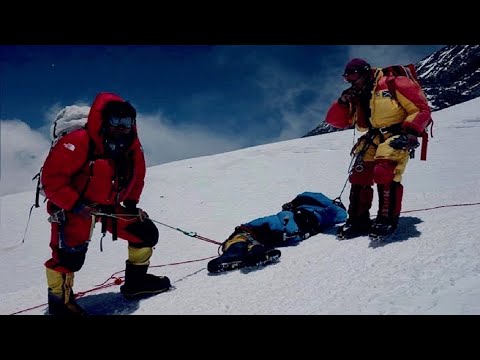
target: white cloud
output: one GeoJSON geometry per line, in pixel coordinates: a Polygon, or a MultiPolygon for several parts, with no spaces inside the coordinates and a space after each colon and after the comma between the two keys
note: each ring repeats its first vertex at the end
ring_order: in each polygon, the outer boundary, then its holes
{"type": "Polygon", "coordinates": [[[27,124],[19,120],[2,120],[0,123],[1,142],[0,165],[0,195],[10,194],[16,192],[24,191],[35,188],[36,184],[32,181],[32,177],[38,172],[45,157],[50,147],[50,141],[43,135],[39,132],[30,128],[27,124]]]}
{"type": "MultiPolygon", "coordinates": [[[[81,105],[73,105],[62,108],[57,105],[51,107],[46,116],[50,116],[50,121],[45,123],[40,129],[33,129],[20,120],[1,120],[1,151],[0,196],[34,189],[36,185],[31,179],[39,171],[49,151],[53,122],[60,110],[64,111],[61,118],[68,119],[75,119],[88,116],[89,106],[81,105]]],[[[174,125],[160,114],[154,115],[145,115],[138,113],[138,129],[140,137],[146,156],[148,166],[157,165],[168,162],[229,151],[245,147],[246,140],[240,137],[220,136],[210,129],[195,125],[174,125]]]]}
{"type": "Polygon", "coordinates": [[[204,127],[196,125],[173,125],[162,115],[147,115],[139,114],[137,122],[138,126],[139,137],[145,152],[148,165],[155,165],[183,159],[219,153],[241,148],[245,146],[244,139],[217,135],[214,129],[208,129],[204,127]]]}
{"type": "Polygon", "coordinates": [[[279,135],[271,140],[272,142],[292,139],[300,137],[317,126],[319,123],[323,122],[326,111],[331,103],[341,92],[346,86],[339,74],[334,71],[312,77],[307,77],[299,73],[294,73],[290,70],[284,68],[279,64],[271,63],[261,67],[255,81],[262,90],[265,104],[277,117],[272,117],[268,120],[271,124],[272,129],[276,128],[280,129],[279,135]],[[305,106],[301,106],[303,95],[308,95],[312,100],[306,102],[305,106]]]}

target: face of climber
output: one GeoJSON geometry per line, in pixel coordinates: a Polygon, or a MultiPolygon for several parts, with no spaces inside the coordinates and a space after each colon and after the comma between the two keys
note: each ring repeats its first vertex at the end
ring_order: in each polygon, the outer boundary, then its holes
{"type": "Polygon", "coordinates": [[[135,120],[131,117],[121,117],[111,116],[108,120],[107,128],[107,132],[110,138],[115,139],[121,138],[127,135],[131,132],[135,120]]]}
{"type": "Polygon", "coordinates": [[[351,84],[354,89],[361,90],[364,88],[367,82],[370,78],[371,72],[371,68],[369,64],[365,61],[361,59],[356,58],[349,61],[346,66],[343,75],[342,75],[345,81],[351,84]]]}
{"type": "Polygon", "coordinates": [[[109,150],[114,153],[119,153],[123,151],[127,150],[132,140],[132,129],[134,125],[135,120],[131,117],[120,117],[110,116],[105,128],[105,136],[106,144],[109,150]]]}

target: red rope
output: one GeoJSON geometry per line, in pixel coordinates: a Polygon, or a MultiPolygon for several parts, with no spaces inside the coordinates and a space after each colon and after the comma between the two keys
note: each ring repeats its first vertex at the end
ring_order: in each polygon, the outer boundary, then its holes
{"type": "MultiPolygon", "coordinates": [[[[83,297],[85,294],[89,293],[116,285],[121,285],[123,282],[124,276],[116,277],[116,274],[124,272],[124,270],[116,272],[110,276],[107,280],[91,289],[76,293],[75,298],[76,299],[83,297]],[[108,283],[111,279],[114,282],[108,283]]],[[[161,267],[178,265],[196,262],[202,261],[217,257],[217,255],[199,259],[197,259],[184,261],[166,264],[150,266],[150,268],[154,268],[161,267]]],[[[45,303],[40,305],[39,305],[22,310],[9,314],[14,315],[32,310],[49,304],[45,303]]]]}
{"type": "Polygon", "coordinates": [[[46,303],[32,307],[22,310],[12,313],[9,315],[14,315],[25,312],[47,305],[47,303],[46,303]]]}
{"type": "Polygon", "coordinates": [[[222,243],[205,237],[201,236],[197,234],[194,237],[204,241],[219,245],[222,245],[222,243]]]}
{"type": "Polygon", "coordinates": [[[401,211],[401,213],[408,213],[415,212],[424,211],[442,208],[451,207],[469,206],[480,205],[480,202],[476,202],[478,203],[469,203],[459,204],[443,205],[427,208],[418,209],[414,210],[401,211]]]}
{"type": "MultiPolygon", "coordinates": [[[[114,276],[119,273],[124,272],[124,269],[111,275],[107,280],[93,288],[82,292],[77,293],[75,298],[79,298],[83,296],[88,293],[95,291],[113,286],[122,284],[124,280],[124,276],[118,277],[114,276]],[[108,280],[113,280],[113,282],[107,284],[108,280]]],[[[412,210],[403,211],[400,213],[409,213],[414,212],[425,211],[442,208],[451,207],[469,206],[480,205],[480,201],[476,203],[467,203],[459,204],[443,205],[427,208],[416,209],[412,210]]],[[[205,258],[172,263],[167,264],[150,266],[150,268],[170,266],[178,265],[201,261],[207,260],[218,256],[211,256],[205,258]]],[[[47,305],[47,303],[39,305],[15,312],[9,315],[13,315],[25,312],[47,305]]],[[[221,244],[213,240],[197,235],[195,237],[201,240],[207,241],[216,244],[221,244]]]]}

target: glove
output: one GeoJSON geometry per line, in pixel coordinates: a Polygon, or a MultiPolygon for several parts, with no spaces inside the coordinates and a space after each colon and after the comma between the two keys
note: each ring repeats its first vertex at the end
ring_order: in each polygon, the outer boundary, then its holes
{"type": "Polygon", "coordinates": [[[350,87],[342,92],[342,94],[338,100],[338,103],[342,105],[346,105],[353,102],[357,101],[360,94],[359,91],[355,90],[354,88],[350,87]]]}
{"type": "Polygon", "coordinates": [[[408,151],[416,148],[421,144],[419,144],[417,136],[412,134],[403,134],[396,138],[389,143],[390,147],[397,150],[406,150],[408,151]]]}
{"type": "Polygon", "coordinates": [[[144,220],[149,218],[148,214],[140,208],[137,207],[137,203],[135,201],[131,200],[125,200],[123,203],[127,211],[132,214],[140,216],[139,217],[141,222],[142,221],[143,223],[144,220]]]}
{"type": "Polygon", "coordinates": [[[97,211],[98,210],[91,206],[89,206],[81,202],[80,202],[72,208],[72,212],[81,216],[84,218],[89,218],[97,212],[97,211]]]}
{"type": "Polygon", "coordinates": [[[282,205],[282,210],[285,211],[291,211],[293,212],[294,207],[292,203],[290,202],[288,202],[282,205]]]}

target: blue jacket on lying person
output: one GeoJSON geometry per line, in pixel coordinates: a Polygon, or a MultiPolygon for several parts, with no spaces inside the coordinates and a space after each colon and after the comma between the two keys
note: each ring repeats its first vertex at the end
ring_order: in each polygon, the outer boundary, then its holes
{"type": "Polygon", "coordinates": [[[212,273],[227,271],[246,266],[255,266],[264,265],[277,261],[281,254],[280,250],[274,248],[275,246],[288,245],[301,241],[317,234],[339,223],[345,222],[347,215],[346,210],[321,193],[305,192],[298,195],[291,201],[282,206],[282,211],[276,214],[256,219],[238,226],[225,242],[220,246],[222,254],[208,263],[207,270],[212,273]]]}
{"type": "Polygon", "coordinates": [[[255,239],[265,245],[278,245],[288,242],[297,242],[317,234],[332,226],[345,221],[347,216],[346,210],[337,205],[330,199],[321,193],[305,192],[296,196],[292,201],[287,203],[282,206],[282,211],[276,214],[256,219],[241,225],[241,228],[250,232],[255,239]]]}

